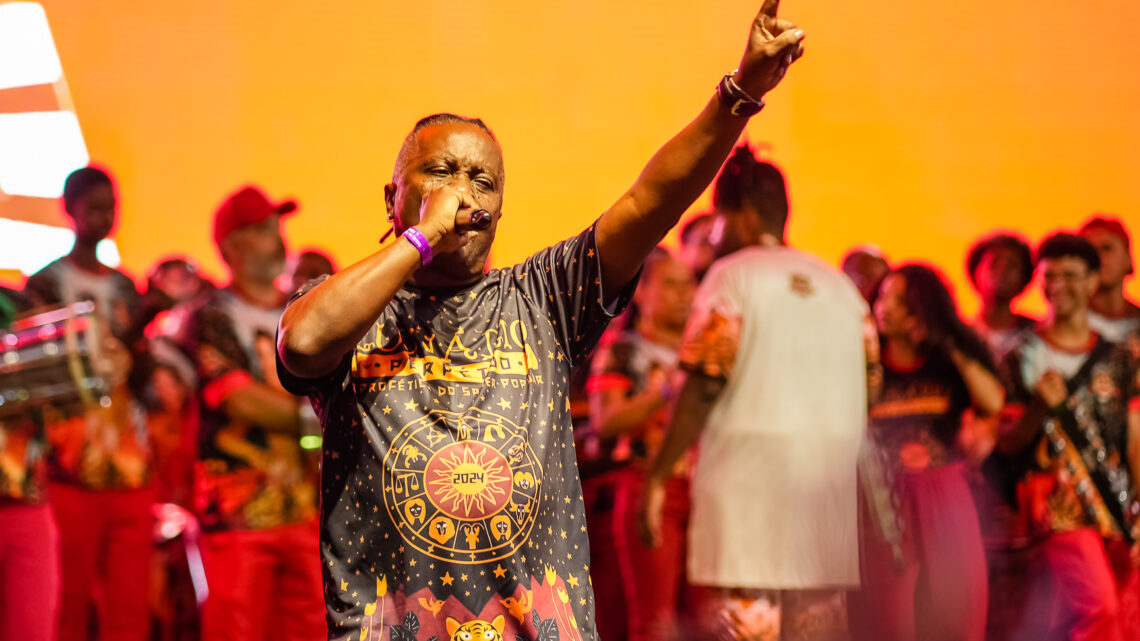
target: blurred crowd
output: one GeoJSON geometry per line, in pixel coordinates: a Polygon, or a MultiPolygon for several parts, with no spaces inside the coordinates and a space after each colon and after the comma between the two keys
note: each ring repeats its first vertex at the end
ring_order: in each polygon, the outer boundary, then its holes
{"type": "MultiPolygon", "coordinates": [[[[964,319],[940,270],[924,263],[895,264],[873,245],[854,246],[836,269],[785,243],[788,199],[781,171],[741,146],[728,161],[715,186],[713,209],[687,220],[676,251],[660,248],[646,261],[631,309],[611,325],[589,364],[578,369],[572,399],[582,489],[586,498],[599,638],[642,640],[697,638],[712,617],[722,617],[730,638],[744,638],[777,615],[786,637],[830,625],[855,639],[1140,639],[1136,488],[1140,477],[1140,308],[1123,293],[1133,268],[1129,231],[1119,218],[1098,214],[1034,243],[1014,230],[995,230],[966,250],[963,265],[981,303],[977,317],[964,319]],[[1012,305],[1030,285],[1040,287],[1049,308],[1040,319],[1021,315],[1012,305]],[[715,385],[704,400],[683,381],[697,375],[715,385]]],[[[9,406],[18,400],[21,370],[45,333],[81,316],[86,377],[100,380],[97,394],[72,403],[44,401],[12,414],[0,402],[0,640],[321,639],[326,633],[317,519],[321,430],[307,401],[283,390],[275,366],[275,335],[284,304],[303,283],[337,269],[324,252],[288,252],[279,222],[298,208],[247,185],[226,198],[215,212],[213,237],[230,274],[224,287],[203,278],[191,257],[168,258],[149,270],[144,287],[96,257],[96,245],[112,232],[118,204],[114,180],[103,170],[84,167],[67,178],[62,204],[75,228],[75,248],[27,279],[22,291],[0,290],[5,362],[0,390],[9,406]]]]}

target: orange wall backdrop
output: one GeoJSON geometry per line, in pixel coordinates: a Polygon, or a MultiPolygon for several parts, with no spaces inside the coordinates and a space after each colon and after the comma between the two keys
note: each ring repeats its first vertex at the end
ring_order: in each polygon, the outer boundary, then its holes
{"type": "MultiPolygon", "coordinates": [[[[262,184],[274,197],[296,196],[302,210],[286,224],[291,246],[326,246],[343,265],[372,252],[386,226],[381,195],[401,139],[418,117],[441,110],[485,117],[503,143],[507,165],[506,217],[495,250],[495,264],[507,264],[581,229],[625,190],[657,147],[700,109],[722,74],[736,66],[757,1],[708,0],[518,0],[319,3],[215,0],[175,3],[134,0],[49,0],[44,3],[93,162],[108,166],[119,178],[122,207],[117,236],[126,268],[139,275],[167,253],[189,254],[215,276],[224,274],[209,234],[213,209],[226,194],[247,180],[262,184]]],[[[1035,241],[1054,228],[1075,226],[1093,211],[1115,212],[1140,233],[1140,4],[1130,0],[1074,4],[1057,0],[1004,0],[986,5],[787,0],[781,12],[807,30],[806,53],[746,133],[786,170],[794,203],[790,240],[834,263],[852,243],[875,242],[893,259],[925,259],[945,267],[967,311],[975,308],[962,273],[963,253],[975,236],[996,227],[1018,228],[1035,241]]],[[[1129,292],[1140,297],[1140,279],[1132,280],[1129,292]]],[[[1024,304],[1040,310],[1035,293],[1024,304]]]]}

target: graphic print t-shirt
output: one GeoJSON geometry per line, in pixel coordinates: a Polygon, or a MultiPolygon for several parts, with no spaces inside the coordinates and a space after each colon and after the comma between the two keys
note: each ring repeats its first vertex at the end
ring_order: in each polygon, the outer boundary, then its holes
{"type": "Polygon", "coordinates": [[[960,429],[963,414],[970,404],[969,393],[959,373],[947,358],[928,358],[916,369],[909,371],[895,369],[884,363],[883,385],[878,399],[870,411],[870,439],[886,454],[888,467],[893,471],[916,470],[940,467],[961,459],[956,449],[956,438],[960,429]]]}
{"type": "MultiPolygon", "coordinates": [[[[124,384],[109,392],[110,406],[92,406],[84,416],[50,421],[46,427],[48,442],[48,475],[51,480],[96,490],[141,488],[150,483],[145,414],[124,384]]],[[[69,304],[87,300],[94,302],[96,316],[108,325],[112,337],[121,338],[130,326],[132,312],[138,307],[140,298],[131,279],[119,271],[109,268],[99,275],[79,269],[66,257],[54,261],[28,279],[25,292],[35,305],[69,304]]]]}
{"type": "MultiPolygon", "coordinates": [[[[571,365],[584,361],[612,316],[604,307],[593,227],[574,238],[544,250],[514,268],[493,271],[471,287],[447,292],[403,288],[338,370],[325,379],[302,381],[277,364],[285,388],[310,395],[324,428],[321,547],[331,638],[360,640],[498,639],[595,641],[596,637],[584,506],[576,467],[568,392],[571,365]]],[[[632,283],[618,302],[623,307],[632,283]]]]}
{"type": "Polygon", "coordinates": [[[1127,466],[1127,416],[1130,406],[1135,408],[1140,394],[1137,353],[1105,342],[1095,335],[1087,350],[1067,351],[1053,345],[1036,333],[1008,355],[1001,365],[1002,380],[1006,388],[1006,408],[1003,412],[1003,421],[1017,420],[1033,398],[1038,380],[1047,371],[1056,371],[1066,379],[1070,394],[1061,408],[1050,412],[1036,442],[1024,452],[1015,471],[1022,475],[1017,488],[1017,513],[1011,527],[1016,535],[1038,538],[1091,525],[1099,528],[1107,539],[1113,527],[1108,511],[1098,506],[1117,502],[1111,507],[1134,517],[1140,510],[1127,466]],[[1051,446],[1046,431],[1062,430],[1072,438],[1075,450],[1088,472],[1108,480],[1111,491],[1103,492],[1081,475],[1065,458],[1066,453],[1051,446]],[[1087,371],[1077,386],[1073,380],[1082,370],[1087,371]]]}
{"type": "Polygon", "coordinates": [[[257,425],[229,417],[223,404],[231,394],[253,383],[267,384],[275,377],[274,334],[283,308],[261,308],[247,302],[228,289],[215,292],[190,316],[187,329],[188,347],[196,362],[200,401],[199,458],[196,467],[196,509],[206,531],[267,529],[312,518],[316,513],[316,492],[313,481],[306,476],[298,434],[273,433],[257,425]]]}

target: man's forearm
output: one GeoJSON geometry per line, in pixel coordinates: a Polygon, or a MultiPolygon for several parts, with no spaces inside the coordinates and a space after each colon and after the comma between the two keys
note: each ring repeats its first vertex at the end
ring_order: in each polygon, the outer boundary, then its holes
{"type": "Polygon", "coordinates": [[[951,354],[951,359],[966,385],[971,399],[971,404],[980,416],[991,416],[1000,412],[1004,401],[1004,390],[998,378],[978,361],[967,357],[958,350],[954,350],[951,354]]]}
{"type": "Polygon", "coordinates": [[[661,448],[651,467],[650,476],[651,480],[662,481],[670,476],[676,463],[696,442],[705,425],[712,408],[724,385],[724,381],[699,374],[688,374],[680,391],[669,428],[661,448]]]}
{"type": "Polygon", "coordinates": [[[601,218],[598,224],[598,240],[602,261],[603,275],[609,291],[615,291],[631,279],[644,259],[712,180],[738,139],[747,122],[747,118],[731,115],[714,95],[698,116],[662,147],[648,163],[634,184],[601,218]]]}
{"type": "Polygon", "coordinates": [[[224,401],[222,408],[231,418],[252,424],[272,432],[297,433],[300,425],[299,412],[299,398],[285,392],[260,383],[253,383],[243,388],[235,391],[224,401]]]}
{"type": "Polygon", "coordinates": [[[281,320],[277,349],[286,368],[294,375],[305,378],[319,377],[332,371],[366,333],[391,300],[420,265],[420,254],[410,243],[398,239],[395,243],[330,277],[288,307],[281,320]]]}
{"type": "Polygon", "coordinates": [[[597,425],[599,431],[603,437],[610,437],[619,436],[632,431],[643,425],[664,405],[665,401],[661,395],[650,391],[645,391],[633,397],[619,399],[607,403],[598,399],[592,399],[593,406],[598,410],[592,413],[598,416],[597,425]]]}

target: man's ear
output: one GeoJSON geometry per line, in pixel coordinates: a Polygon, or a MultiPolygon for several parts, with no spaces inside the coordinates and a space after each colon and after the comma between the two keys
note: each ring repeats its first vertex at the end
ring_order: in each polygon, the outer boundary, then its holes
{"type": "Polygon", "coordinates": [[[223,239],[218,246],[218,250],[224,262],[228,265],[233,265],[231,258],[233,250],[232,248],[234,240],[234,233],[232,232],[223,239]]]}
{"type": "Polygon", "coordinates": [[[384,200],[388,221],[394,221],[395,215],[395,205],[396,187],[395,183],[389,183],[384,186],[384,200]]]}

